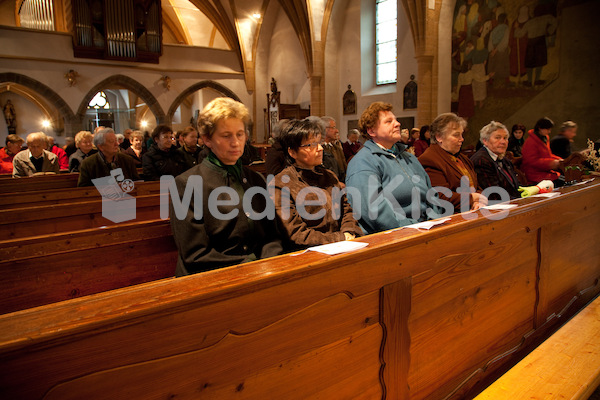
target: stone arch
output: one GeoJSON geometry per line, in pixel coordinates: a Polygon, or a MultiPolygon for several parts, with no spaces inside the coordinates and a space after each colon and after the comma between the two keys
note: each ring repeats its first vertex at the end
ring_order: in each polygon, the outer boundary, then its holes
{"type": "Polygon", "coordinates": [[[177,109],[183,102],[186,98],[195,92],[204,88],[211,88],[221,93],[225,96],[229,97],[237,101],[241,102],[240,98],[232,91],[226,87],[216,82],[209,80],[199,82],[191,86],[179,94],[170,107],[167,113],[167,118],[170,122],[177,109]]]}
{"type": "Polygon", "coordinates": [[[129,90],[139,96],[146,104],[156,117],[158,124],[165,123],[167,122],[164,111],[159,104],[155,96],[145,87],[134,79],[124,75],[113,75],[93,86],[83,98],[77,111],[76,116],[82,121],[87,109],[89,103],[98,92],[109,87],[118,87],[129,90]]]}
{"type": "Polygon", "coordinates": [[[72,131],[71,127],[76,121],[75,115],[69,106],[53,89],[38,81],[25,75],[11,72],[0,73],[0,87],[11,84],[17,85],[25,89],[27,95],[36,102],[45,114],[50,114],[45,104],[51,105],[58,111],[59,117],[63,118],[64,124],[64,130],[67,135],[72,131]]]}

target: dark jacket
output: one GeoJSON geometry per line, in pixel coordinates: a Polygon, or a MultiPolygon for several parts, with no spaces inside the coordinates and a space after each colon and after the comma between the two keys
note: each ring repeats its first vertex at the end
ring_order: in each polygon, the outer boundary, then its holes
{"type": "Polygon", "coordinates": [[[161,176],[166,175],[176,176],[182,173],[186,170],[186,162],[183,155],[176,147],[172,146],[166,151],[160,150],[156,144],[153,144],[147,152],[142,157],[142,163],[144,180],[149,181],[159,180],[161,176]]]}
{"type": "MultiPolygon", "coordinates": [[[[298,247],[305,247],[341,241],[345,240],[344,231],[361,237],[362,231],[353,215],[352,209],[345,194],[339,197],[334,197],[334,188],[341,193],[342,185],[333,172],[321,166],[317,166],[314,171],[300,168],[294,165],[282,170],[275,178],[275,205],[278,215],[282,221],[292,245],[298,247]],[[298,195],[300,191],[306,192],[310,186],[314,190],[319,190],[325,200],[321,205],[308,205],[304,204],[304,208],[299,210],[297,205],[299,202],[298,195]],[[282,188],[287,188],[289,192],[289,201],[282,201],[282,188]],[[312,217],[319,213],[323,213],[322,217],[313,219],[303,219],[303,212],[312,217]],[[289,182],[284,183],[283,177],[289,177],[289,182]]],[[[318,202],[319,198],[315,192],[309,192],[302,203],[312,201],[318,202]]]]}
{"type": "Polygon", "coordinates": [[[124,154],[128,155],[134,159],[135,164],[136,168],[142,168],[142,158],[145,152],[142,150],[139,157],[137,155],[130,145],[127,149],[120,151],[124,154]]]}
{"type": "MultiPolygon", "coordinates": [[[[519,198],[520,194],[518,190],[520,183],[514,169],[512,162],[505,157],[500,161],[501,165],[496,161],[493,160],[485,145],[472,155],[470,159],[474,166],[479,186],[483,189],[490,187],[501,187],[507,191],[511,199],[519,198]]],[[[496,192],[487,198],[490,200],[498,200],[501,198],[496,192]]]]}
{"type": "Polygon", "coordinates": [[[186,150],[184,146],[181,147],[176,150],[182,153],[185,161],[186,166],[186,170],[195,166],[201,163],[204,157],[200,157],[203,149],[204,148],[197,146],[194,152],[190,152],[186,150]]]}
{"type": "Polygon", "coordinates": [[[70,156],[69,161],[69,172],[79,172],[81,164],[83,160],[92,155],[97,153],[99,151],[95,149],[89,150],[91,151],[87,154],[83,153],[82,149],[78,149],[70,156]]]}
{"type": "MultiPolygon", "coordinates": [[[[463,154],[452,155],[446,151],[438,144],[431,144],[418,159],[425,169],[430,178],[432,187],[442,187],[449,188],[452,193],[450,197],[448,197],[439,192],[440,199],[451,202],[454,206],[456,212],[460,212],[461,194],[456,191],[460,186],[463,173],[459,167],[457,160],[461,161],[468,172],[470,176],[470,181],[477,192],[482,192],[478,185],[477,176],[474,170],[473,165],[469,158],[463,154]]],[[[473,205],[472,196],[469,196],[469,206],[473,205]]]]}
{"type": "Polygon", "coordinates": [[[352,157],[357,154],[360,149],[361,149],[362,145],[360,142],[351,143],[347,141],[347,142],[342,143],[343,151],[347,162],[349,162],[352,157]]]}
{"type": "MultiPolygon", "coordinates": [[[[278,255],[283,252],[280,229],[276,218],[270,219],[265,217],[255,220],[246,215],[247,210],[243,210],[243,197],[245,192],[252,187],[266,188],[266,181],[260,174],[246,167],[242,167],[242,183],[224,169],[215,165],[208,159],[204,159],[202,163],[186,171],[174,179],[181,201],[187,185],[192,185],[193,180],[202,181],[202,187],[196,188],[188,207],[184,204],[185,214],[181,219],[176,215],[173,203],[173,194],[170,194],[170,221],[173,235],[179,251],[176,272],[177,276],[187,275],[278,255]],[[219,205],[218,210],[222,215],[237,211],[237,215],[230,219],[215,215],[210,210],[216,206],[213,198],[209,204],[209,196],[216,189],[227,187],[234,189],[239,198],[236,205],[219,205]],[[197,194],[202,196],[202,218],[194,219],[194,198],[197,194]]],[[[257,194],[251,197],[252,210],[259,215],[269,206],[275,208],[267,194],[263,195],[257,194]]],[[[222,194],[218,198],[229,199],[228,195],[222,194]]]]}
{"type": "Polygon", "coordinates": [[[265,161],[265,166],[267,175],[276,175],[289,165],[286,159],[286,156],[284,152],[280,141],[276,139],[272,146],[268,149],[266,154],[265,161]]]}
{"type": "MultiPolygon", "coordinates": [[[[337,139],[337,141],[328,143],[324,142],[322,143],[324,158],[324,164],[326,155],[328,156],[332,156],[335,161],[337,165],[337,171],[335,171],[338,178],[341,182],[345,181],[346,172],[347,168],[347,163],[341,143],[337,139]]],[[[329,165],[324,165],[327,167],[329,165]]]]}
{"type": "Polygon", "coordinates": [[[79,170],[80,173],[77,186],[92,186],[93,184],[92,179],[104,177],[110,175],[112,169],[121,168],[125,179],[138,180],[140,179],[137,173],[133,159],[125,154],[117,153],[114,160],[114,168],[105,162],[98,152],[86,158],[82,163],[79,170]]]}
{"type": "Polygon", "coordinates": [[[562,135],[558,134],[550,140],[550,147],[552,154],[553,154],[564,159],[570,156],[572,152],[571,149],[571,144],[569,139],[562,135]]]}
{"type": "Polygon", "coordinates": [[[513,157],[521,157],[522,155],[522,149],[524,142],[524,138],[518,139],[511,135],[509,139],[509,141],[507,151],[509,151],[513,153],[513,157]]]}

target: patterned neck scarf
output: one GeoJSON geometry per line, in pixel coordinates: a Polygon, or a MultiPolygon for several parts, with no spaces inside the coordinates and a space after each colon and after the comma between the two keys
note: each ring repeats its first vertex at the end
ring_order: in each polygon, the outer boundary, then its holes
{"type": "Polygon", "coordinates": [[[241,183],[242,181],[242,165],[241,158],[237,160],[236,164],[232,165],[226,165],[221,162],[211,150],[207,157],[210,162],[219,167],[223,169],[233,176],[241,183]]]}
{"type": "Polygon", "coordinates": [[[456,163],[458,168],[463,176],[467,176],[469,180],[469,185],[474,188],[474,178],[469,170],[462,161],[461,159],[456,156],[450,154],[450,158],[456,163]]]}

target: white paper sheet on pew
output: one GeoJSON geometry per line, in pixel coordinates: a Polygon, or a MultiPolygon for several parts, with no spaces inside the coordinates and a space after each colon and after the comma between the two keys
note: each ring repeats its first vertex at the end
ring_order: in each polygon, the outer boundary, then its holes
{"type": "Polygon", "coordinates": [[[558,196],[562,193],[558,192],[551,192],[547,193],[542,193],[530,196],[531,197],[542,197],[551,198],[557,196],[558,196]]]}
{"type": "Polygon", "coordinates": [[[451,218],[447,217],[449,218],[436,219],[436,220],[425,221],[418,223],[409,225],[399,228],[400,229],[405,228],[424,229],[428,230],[437,225],[442,224],[450,220],[451,218]]]}
{"type": "Polygon", "coordinates": [[[496,203],[498,204],[489,205],[482,208],[484,208],[490,210],[507,210],[518,206],[517,204],[501,203],[496,203]]]}
{"type": "Polygon", "coordinates": [[[311,247],[306,250],[309,251],[314,251],[329,255],[333,255],[348,252],[354,251],[368,246],[368,243],[363,242],[351,241],[341,241],[339,242],[331,243],[329,244],[311,247]]]}

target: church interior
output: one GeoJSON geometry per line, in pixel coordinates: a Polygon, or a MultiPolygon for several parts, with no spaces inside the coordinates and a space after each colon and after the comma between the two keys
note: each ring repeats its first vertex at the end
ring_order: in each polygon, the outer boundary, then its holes
{"type": "MultiPolygon", "coordinates": [[[[136,182],[137,220],[113,224],[102,218],[103,204],[94,190],[76,189],[72,174],[61,174],[51,181],[33,177],[37,188],[16,193],[22,183],[0,177],[0,251],[5,280],[0,308],[0,398],[15,399],[195,398],[304,399],[479,399],[560,398],[597,399],[600,382],[600,259],[596,240],[600,224],[599,180],[560,189],[560,196],[522,199],[518,207],[499,218],[454,214],[445,225],[429,229],[400,229],[364,236],[365,249],[333,256],[314,251],[287,254],[181,278],[171,276],[178,250],[158,202],[163,189],[157,182],[136,182]],[[533,365],[545,368],[544,373],[529,369],[533,365]]],[[[600,139],[594,120],[599,117],[600,0],[0,0],[0,108],[13,110],[0,120],[0,143],[12,133],[24,139],[30,132],[44,132],[62,146],[79,132],[107,125],[119,134],[129,129],[151,132],[161,124],[176,132],[197,124],[199,112],[214,99],[227,96],[245,105],[250,115],[246,128],[252,145],[268,151],[279,119],[331,116],[337,123],[341,142],[357,127],[363,110],[376,101],[390,103],[401,126],[410,130],[431,124],[439,114],[453,112],[467,120],[463,148],[475,152],[482,127],[492,121],[532,128],[541,117],[549,117],[557,128],[564,121],[576,121],[579,130],[571,145],[575,152],[600,139]],[[518,57],[526,55],[519,38],[527,20],[551,20],[541,35],[544,62],[525,68],[518,57]],[[465,100],[460,81],[476,69],[475,53],[484,55],[481,97],[465,100]],[[393,41],[378,41],[391,25],[393,41]]]]}

